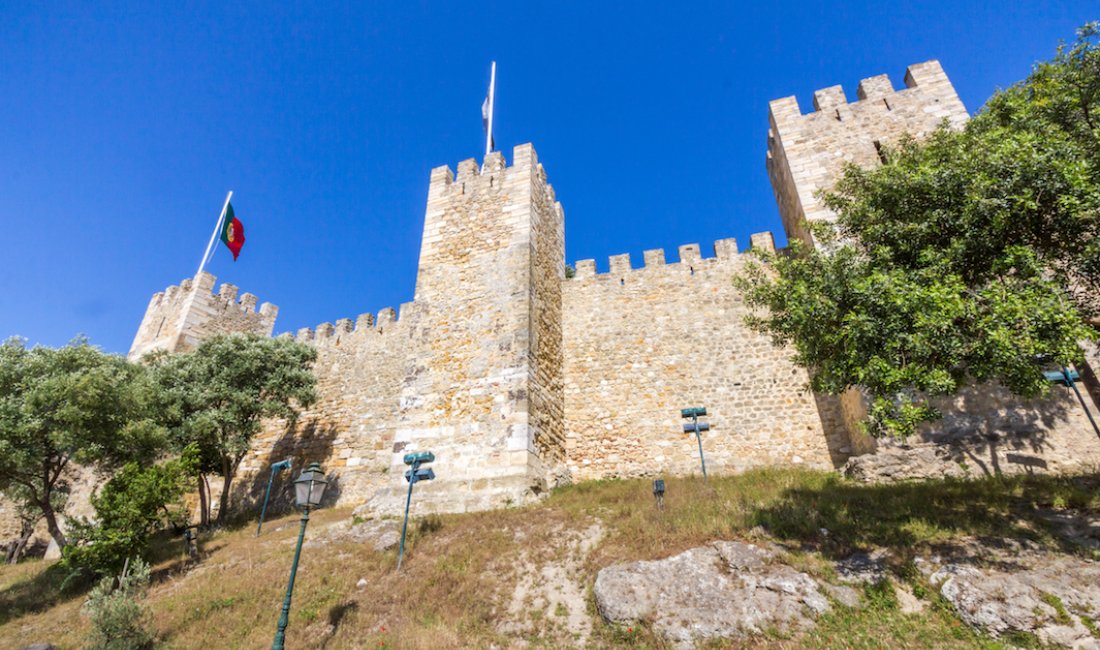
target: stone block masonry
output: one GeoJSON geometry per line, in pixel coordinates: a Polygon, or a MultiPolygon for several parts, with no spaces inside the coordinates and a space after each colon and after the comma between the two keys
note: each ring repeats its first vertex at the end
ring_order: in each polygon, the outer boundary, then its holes
{"type": "MultiPolygon", "coordinates": [[[[628,254],[612,256],[607,273],[597,274],[594,260],[577,261],[574,277],[565,279],[564,214],[532,145],[516,146],[509,166],[502,153],[432,170],[414,299],[400,307],[303,329],[294,338],[317,349],[318,401],[292,425],[269,421],[242,467],[241,496],[261,496],[269,463],[290,456],[298,467],[319,460],[337,478],[330,490],[339,502],[366,504],[373,512],[397,514],[404,505],[403,456],[410,451],[433,450],[437,480],[417,485],[416,513],[480,510],[527,502],[565,481],[700,472],[694,436],[682,433],[681,407],[706,406],[712,428],[703,438],[709,472],[728,473],[759,465],[787,464],[831,469],[876,447],[856,426],[865,406],[856,392],[839,397],[809,393],[807,372],[791,363],[791,354],[745,326],[748,311],[732,280],[746,262],[734,239],[719,240],[706,256],[697,244],[681,245],[674,263],[660,250],[645,251],[637,269],[628,254]]],[[[908,132],[920,136],[944,121],[959,126],[968,116],[941,67],[934,61],[909,67],[904,90],[894,91],[885,75],[861,81],[856,102],[847,102],[839,85],[815,93],[815,112],[803,115],[793,97],[771,102],[767,165],[788,237],[810,239],[806,223],[832,219],[815,194],[835,182],[844,162],[877,165],[879,148],[908,132]]],[[[925,431],[925,439],[973,454],[969,465],[1062,469],[1100,460],[1100,447],[1079,442],[1088,432],[1065,394],[1041,403],[1020,403],[992,387],[980,387],[945,405],[946,419],[925,431]],[[975,437],[988,441],[999,434],[997,451],[987,459],[957,441],[975,437]]],[[[153,349],[189,350],[203,337],[226,332],[271,333],[277,309],[266,304],[255,312],[256,299],[225,284],[215,295],[213,276],[203,274],[153,297],[130,352],[134,359],[153,349]]],[[[770,232],[750,236],[751,249],[775,250],[770,232]]]]}
{"type": "Polygon", "coordinates": [[[228,283],[222,284],[217,293],[212,293],[216,277],[204,271],[194,278],[182,281],[179,286],[173,286],[155,294],[150,302],[129,353],[129,359],[137,359],[156,349],[177,352],[192,350],[203,338],[223,333],[247,332],[271,336],[279,307],[266,302],[256,311],[257,297],[249,293],[242,294],[237,300],[238,287],[228,283]]]}
{"type": "MultiPolygon", "coordinates": [[[[701,257],[699,244],[680,246],[678,263],[666,263],[663,249],[644,252],[645,267],[632,269],[629,254],[611,257],[609,273],[596,275],[594,260],[578,261],[576,276],[565,283],[563,295],[565,366],[565,424],[569,469],[574,479],[701,473],[695,436],[682,433],[681,407],[706,406],[711,430],[702,435],[708,473],[730,473],[761,465],[790,464],[831,470],[849,441],[824,428],[805,371],[790,362],[790,351],[774,347],[767,337],[750,330],[743,321],[750,312],[734,287],[734,276],[745,264],[733,239],[715,242],[713,257],[701,257]]],[[[770,232],[752,236],[756,248],[773,246],[770,232]]]]}
{"type": "Polygon", "coordinates": [[[957,128],[966,122],[968,114],[939,62],[929,61],[907,67],[904,90],[894,91],[888,76],[882,75],[861,80],[857,93],[858,101],[849,103],[840,85],[818,90],[814,94],[814,112],[803,114],[794,96],[773,100],[769,105],[769,125],[766,165],[787,236],[813,243],[806,224],[833,219],[833,214],[821,204],[818,192],[833,186],[846,162],[864,166],[879,164],[881,146],[894,142],[905,133],[920,137],[944,123],[957,128]]]}

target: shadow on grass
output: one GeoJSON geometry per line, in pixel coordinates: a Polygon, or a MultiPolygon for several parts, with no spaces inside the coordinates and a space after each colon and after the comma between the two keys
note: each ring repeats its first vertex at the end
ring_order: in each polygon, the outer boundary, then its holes
{"type": "Polygon", "coordinates": [[[788,487],[775,502],[754,509],[750,522],[762,526],[778,538],[836,559],[860,550],[888,547],[906,554],[914,548],[931,546],[959,537],[1028,539],[1068,552],[1078,552],[1079,548],[1052,533],[1039,509],[1053,507],[1087,508],[1096,506],[1100,473],[1073,477],[1023,476],[920,482],[879,485],[857,484],[832,476],[818,485],[788,487]]]}
{"type": "Polygon", "coordinates": [[[81,597],[92,585],[94,581],[90,579],[75,581],[70,579],[66,585],[66,579],[72,572],[57,562],[46,569],[37,573],[25,580],[19,581],[0,592],[0,626],[28,614],[44,611],[74,598],[81,597]]]}

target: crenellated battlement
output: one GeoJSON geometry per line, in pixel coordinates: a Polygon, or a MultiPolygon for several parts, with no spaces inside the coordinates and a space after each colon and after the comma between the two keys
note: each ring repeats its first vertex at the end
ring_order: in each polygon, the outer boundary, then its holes
{"type": "MultiPolygon", "coordinates": [[[[405,505],[404,454],[432,450],[437,479],[417,486],[416,512],[481,510],[529,502],[562,482],[592,478],[691,474],[699,469],[695,442],[681,433],[679,408],[706,405],[713,431],[704,439],[707,467],[720,474],[755,466],[785,464],[835,469],[860,447],[857,406],[806,391],[810,376],[792,360],[793,352],[745,324],[753,311],[734,281],[752,250],[776,251],[771,232],[753,233],[740,249],[735,239],[611,256],[600,274],[595,260],[580,260],[566,280],[564,212],[532,145],[523,143],[506,154],[497,152],[431,170],[413,302],[279,335],[314,347],[317,400],[293,422],[272,419],[255,441],[241,472],[266,480],[270,461],[293,456],[296,466],[316,461],[337,476],[339,501],[384,514],[399,514],[405,505]]],[[[767,167],[788,239],[812,240],[806,223],[831,219],[817,192],[832,185],[845,163],[879,165],[882,148],[908,132],[918,137],[944,122],[960,126],[968,117],[938,61],[910,65],[900,89],[884,74],[860,80],[852,99],[839,84],[815,91],[810,111],[803,112],[794,96],[770,102],[767,167]]],[[[153,295],[131,350],[131,359],[155,349],[186,351],[208,336],[236,331],[270,335],[279,309],[227,282],[215,289],[215,276],[203,273],[153,295]]],[[[1067,424],[1074,434],[1087,424],[1067,424]]]]}
{"type": "Polygon", "coordinates": [[[489,153],[479,167],[476,159],[471,158],[458,162],[456,174],[447,164],[431,170],[428,200],[445,198],[474,197],[481,194],[498,194],[505,191],[510,179],[513,185],[518,180],[534,179],[546,199],[552,204],[557,203],[554,188],[548,183],[545,170],[538,160],[533,146],[529,143],[513,147],[512,165],[507,165],[503,152],[497,151],[489,153]]]}
{"type": "Polygon", "coordinates": [[[159,349],[175,352],[192,349],[204,337],[220,333],[251,332],[270,336],[278,313],[278,307],[270,303],[264,303],[257,309],[258,297],[250,293],[241,294],[238,299],[239,287],[225,282],[214,292],[216,276],[203,272],[153,295],[129,353],[130,359],[136,359],[154,350],[159,349]]]}
{"type": "Polygon", "coordinates": [[[863,113],[882,114],[898,109],[900,104],[916,102],[935,111],[935,104],[944,104],[941,117],[966,120],[965,108],[959,113],[960,103],[948,77],[938,61],[933,60],[908,66],[904,77],[905,89],[895,90],[888,75],[882,74],[860,80],[857,89],[857,101],[849,103],[842,85],[835,85],[816,90],[813,95],[814,111],[803,113],[795,97],[791,96],[769,101],[769,110],[773,123],[785,125],[795,122],[802,118],[829,119],[837,121],[849,120],[863,113]]]}
{"type": "MultiPolygon", "coordinates": [[[[281,335],[289,337],[299,342],[317,346],[329,343],[339,345],[346,341],[364,340],[368,336],[374,337],[383,335],[399,323],[404,324],[399,317],[399,312],[392,308],[388,307],[380,310],[376,316],[370,313],[359,314],[354,320],[347,318],[338,320],[333,323],[321,323],[314,328],[304,327],[293,333],[288,332],[281,335]]],[[[406,303],[400,307],[403,313],[411,308],[413,303],[406,303]]]]}
{"type": "Polygon", "coordinates": [[[904,134],[922,137],[945,122],[956,129],[966,122],[968,114],[939,62],[934,60],[908,66],[904,77],[905,89],[895,90],[886,74],[862,79],[857,88],[857,101],[849,102],[842,86],[836,85],[816,90],[813,97],[814,112],[803,113],[793,95],[769,103],[769,127],[767,138],[767,169],[788,237],[814,243],[807,224],[816,221],[827,222],[835,217],[821,202],[817,192],[832,186],[846,163],[873,167],[881,162],[883,145],[894,142],[904,134]]]}
{"type": "Polygon", "coordinates": [[[622,280],[629,273],[649,271],[659,269],[672,269],[682,271],[687,278],[710,265],[730,263],[738,264],[742,262],[742,256],[753,250],[766,250],[773,253],[775,249],[774,237],[770,231],[751,235],[749,248],[739,253],[736,239],[728,238],[715,241],[713,245],[713,255],[709,257],[702,257],[700,244],[694,243],[678,246],[678,262],[666,262],[665,249],[651,249],[643,252],[643,266],[633,268],[630,253],[609,256],[608,272],[597,273],[596,261],[592,259],[579,260],[575,264],[575,273],[569,281],[582,281],[590,279],[612,278],[622,280]]]}

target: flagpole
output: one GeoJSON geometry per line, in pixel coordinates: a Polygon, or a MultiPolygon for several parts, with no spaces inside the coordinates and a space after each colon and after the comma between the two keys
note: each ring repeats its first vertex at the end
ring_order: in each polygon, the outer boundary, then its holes
{"type": "Polygon", "coordinates": [[[214,230],[205,251],[196,275],[197,276],[203,272],[205,265],[209,259],[214,242],[219,232],[230,202],[233,191],[229,191],[214,230]]]}
{"type": "Polygon", "coordinates": [[[493,120],[496,64],[493,60],[491,68],[491,78],[489,90],[489,98],[488,121],[486,140],[486,158],[492,152],[492,134],[493,120]]]}

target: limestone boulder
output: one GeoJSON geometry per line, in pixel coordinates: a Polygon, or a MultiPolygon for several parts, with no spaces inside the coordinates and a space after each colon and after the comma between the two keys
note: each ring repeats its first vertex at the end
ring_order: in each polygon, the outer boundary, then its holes
{"type": "Polygon", "coordinates": [[[323,546],[333,542],[342,543],[367,544],[377,551],[383,551],[396,548],[400,541],[401,529],[401,522],[390,519],[374,519],[357,522],[351,521],[344,521],[333,524],[323,530],[321,534],[306,541],[304,546],[309,547],[323,546]]]}
{"type": "Polygon", "coordinates": [[[1076,648],[1100,650],[1100,639],[1089,629],[1100,610],[1100,563],[1077,556],[1046,551],[1014,540],[1000,540],[994,542],[971,545],[962,552],[951,553],[947,558],[935,557],[918,565],[964,622],[995,637],[1021,632],[1034,635],[1044,644],[1076,648]]]}
{"type": "Polygon", "coordinates": [[[594,589],[599,613],[609,622],[624,624],[651,621],[654,629],[677,648],[691,648],[698,642],[710,639],[733,638],[762,633],[766,630],[797,631],[813,625],[813,618],[829,609],[829,602],[811,577],[780,562],[773,550],[733,541],[720,541],[661,560],[625,563],[607,567],[599,572],[594,589]]]}

